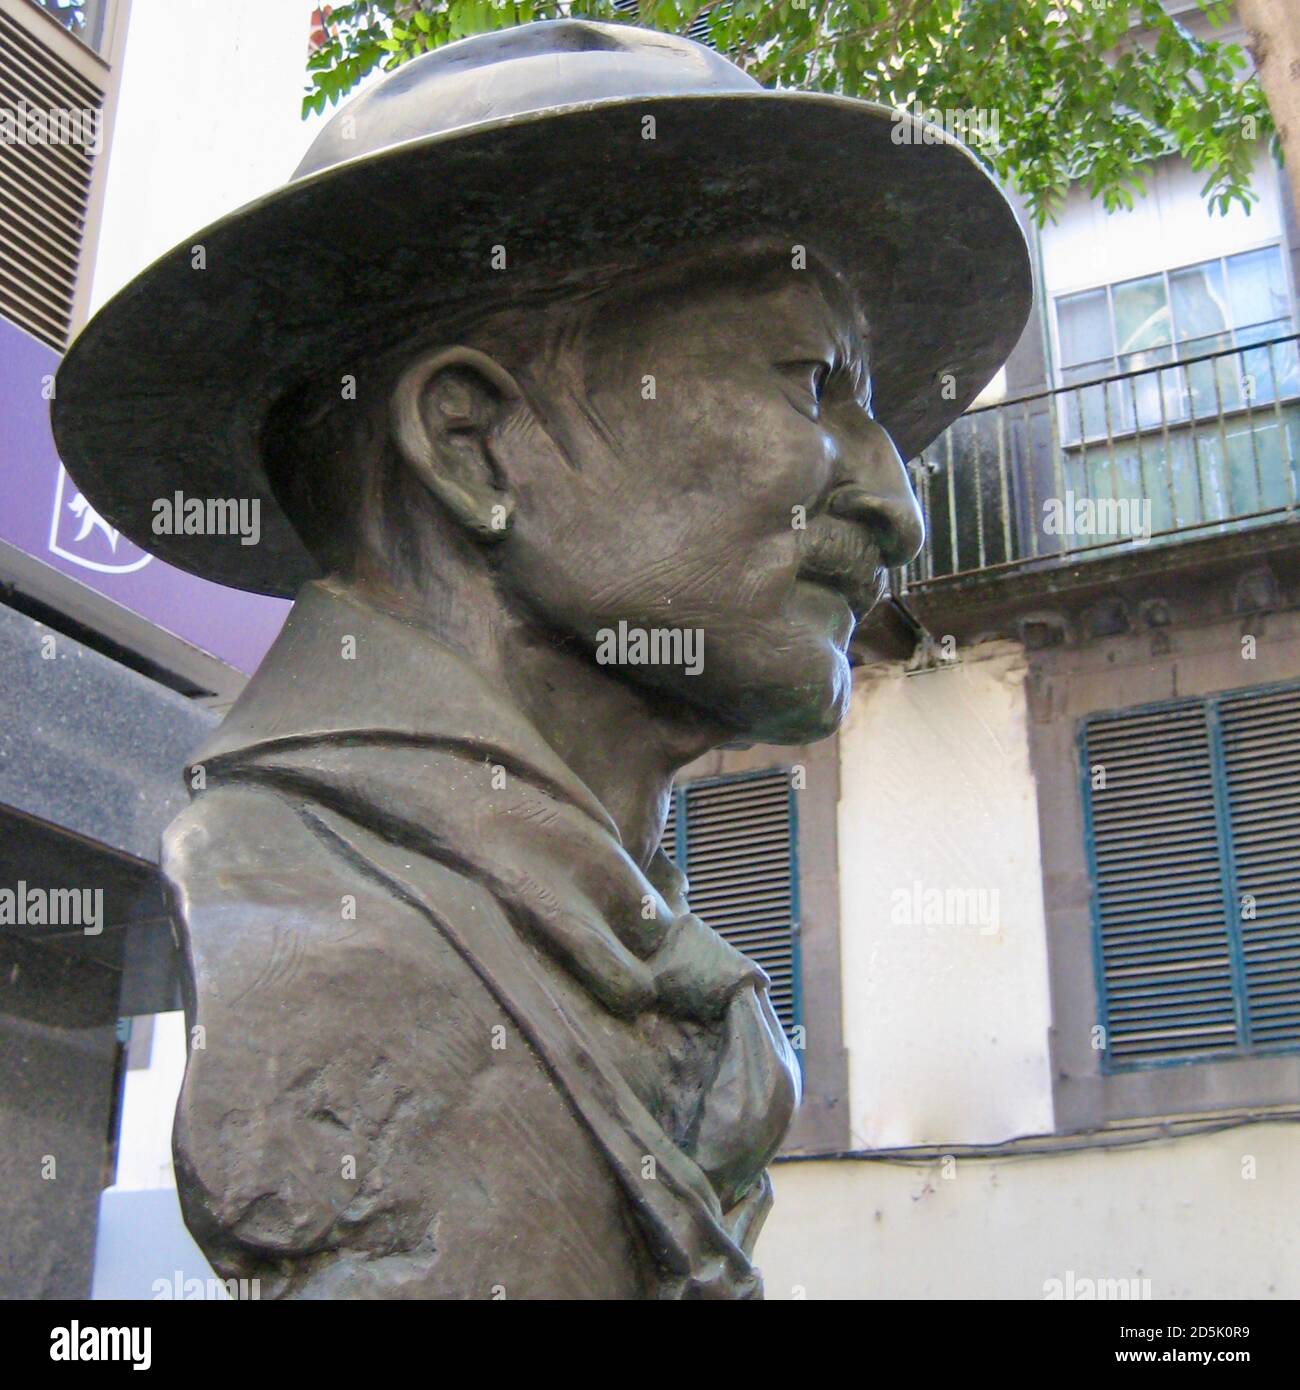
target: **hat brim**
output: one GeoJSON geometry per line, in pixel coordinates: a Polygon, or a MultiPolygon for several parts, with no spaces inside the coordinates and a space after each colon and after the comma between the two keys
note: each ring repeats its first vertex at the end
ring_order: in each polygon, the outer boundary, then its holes
{"type": "Polygon", "coordinates": [[[294,181],[199,232],[145,270],[91,319],[61,362],[51,411],[56,444],[71,477],[101,516],[137,544],[182,569],[234,587],[288,598],[320,572],[269,488],[257,442],[267,411],[285,389],[390,340],[397,329],[480,304],[486,312],[533,288],[582,282],[594,268],[622,264],[634,269],[731,240],[781,236],[824,258],[850,281],[868,318],[875,413],[905,459],[915,457],[965,409],[1009,355],[1025,325],[1032,300],[1030,262],[1022,230],[1000,190],[967,149],[940,132],[874,104],[832,95],[763,91],[629,98],[559,108],[412,140],[294,181]],[[156,534],[154,503],[181,491],[186,497],[258,499],[260,542],[246,546],[239,535],[156,534]],[[493,268],[492,247],[506,248],[507,269],[493,268]],[[644,139],[644,117],[654,116],[653,139],[644,139]]]}

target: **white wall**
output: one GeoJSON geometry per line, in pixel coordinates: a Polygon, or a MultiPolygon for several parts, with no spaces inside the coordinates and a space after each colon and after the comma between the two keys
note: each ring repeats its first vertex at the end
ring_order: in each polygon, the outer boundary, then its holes
{"type": "Polygon", "coordinates": [[[841,776],[839,835],[844,1030],[850,1070],[850,1121],[853,1147],[875,1148],[942,1143],[987,1143],[1053,1129],[1048,1048],[1049,1004],[1035,786],[1028,758],[1024,654],[1012,644],[995,644],[969,651],[957,666],[908,677],[897,666],[859,672],[848,721],[840,732],[841,776]]]}
{"type": "Polygon", "coordinates": [[[1293,1124],[1245,1125],[1213,1135],[1180,1138],[1114,1151],[1016,1159],[958,1161],[947,1180],[938,1162],[919,1167],[856,1161],[780,1164],[774,1170],[776,1203],[757,1246],[768,1298],[1043,1298],[1045,1281],[1073,1273],[1076,1290],[1082,1279],[1148,1279],[1150,1298],[1300,1298],[1300,1202],[1300,1136],[1293,1124]],[[1245,1177],[1247,1158],[1254,1158],[1254,1178],[1245,1177]]]}
{"type": "Polygon", "coordinates": [[[178,1011],[154,1016],[148,1065],[129,1068],[125,1075],[115,1187],[130,1190],[151,1189],[175,1185],[171,1148],[172,1120],[183,1077],[186,1058],[184,1015],[178,1011]]]}
{"type": "Polygon", "coordinates": [[[148,264],[205,225],[288,180],[320,124],[319,118],[299,119],[300,99],[304,85],[311,0],[225,0],[216,8],[207,0],[133,0],[123,63],[121,90],[111,144],[103,223],[95,264],[92,304],[94,310],[148,264]]]}
{"type": "Polygon", "coordinates": [[[1147,181],[1147,197],[1136,199],[1134,209],[1106,213],[1101,202],[1090,199],[1084,186],[1073,185],[1057,223],[1048,223],[1040,232],[1043,277],[1048,297],[1142,276],[1246,250],[1282,239],[1282,221],[1277,170],[1262,144],[1255,158],[1251,187],[1260,199],[1249,214],[1236,205],[1225,215],[1213,214],[1199,192],[1205,179],[1177,157],[1157,163],[1147,181]]]}

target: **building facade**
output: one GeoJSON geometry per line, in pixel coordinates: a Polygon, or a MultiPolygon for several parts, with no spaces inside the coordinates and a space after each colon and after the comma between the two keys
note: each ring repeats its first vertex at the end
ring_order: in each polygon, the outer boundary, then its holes
{"type": "Polygon", "coordinates": [[[1036,260],[1037,310],[1001,381],[911,468],[930,526],[925,552],[895,584],[893,606],[860,638],[864,663],[837,757],[839,1004],[847,1069],[839,1147],[801,1145],[777,1171],[777,1206],[760,1248],[771,1297],[1295,1297],[1300,1278],[1290,1253],[1300,1229],[1290,1198],[1300,1166],[1300,578],[1296,508],[1300,478],[1296,288],[1300,239],[1285,180],[1260,147],[1252,213],[1209,214],[1195,174],[1175,157],[1158,164],[1134,210],[1108,215],[1076,187],[1056,223],[1029,232],[1036,260]]]}

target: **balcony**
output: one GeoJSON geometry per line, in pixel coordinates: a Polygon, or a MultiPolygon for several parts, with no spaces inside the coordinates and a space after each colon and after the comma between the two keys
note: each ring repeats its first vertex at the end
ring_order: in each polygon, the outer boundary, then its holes
{"type": "Polygon", "coordinates": [[[1300,336],[1267,336],[1238,332],[1236,345],[1071,384],[966,413],[909,467],[927,523],[927,544],[912,566],[894,575],[894,593],[931,609],[947,592],[986,586],[995,578],[1052,581],[1052,574],[1090,562],[1121,558],[1157,564],[1156,550],[1195,540],[1231,536],[1294,522],[1300,513],[1300,336]]]}

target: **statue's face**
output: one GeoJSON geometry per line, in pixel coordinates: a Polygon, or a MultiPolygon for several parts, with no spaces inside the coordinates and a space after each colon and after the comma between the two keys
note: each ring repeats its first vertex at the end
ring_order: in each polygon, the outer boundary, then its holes
{"type": "Polygon", "coordinates": [[[754,741],[801,742],[835,730],[845,714],[851,684],[847,650],[852,631],[882,594],[886,568],[910,560],[924,539],[921,516],[898,453],[869,410],[869,377],[849,310],[821,289],[811,273],[793,273],[758,287],[724,283],[602,314],[587,345],[586,428],[572,432],[565,466],[545,467],[513,480],[518,504],[502,560],[511,585],[549,623],[576,635],[626,679],[684,701],[754,741]]]}

